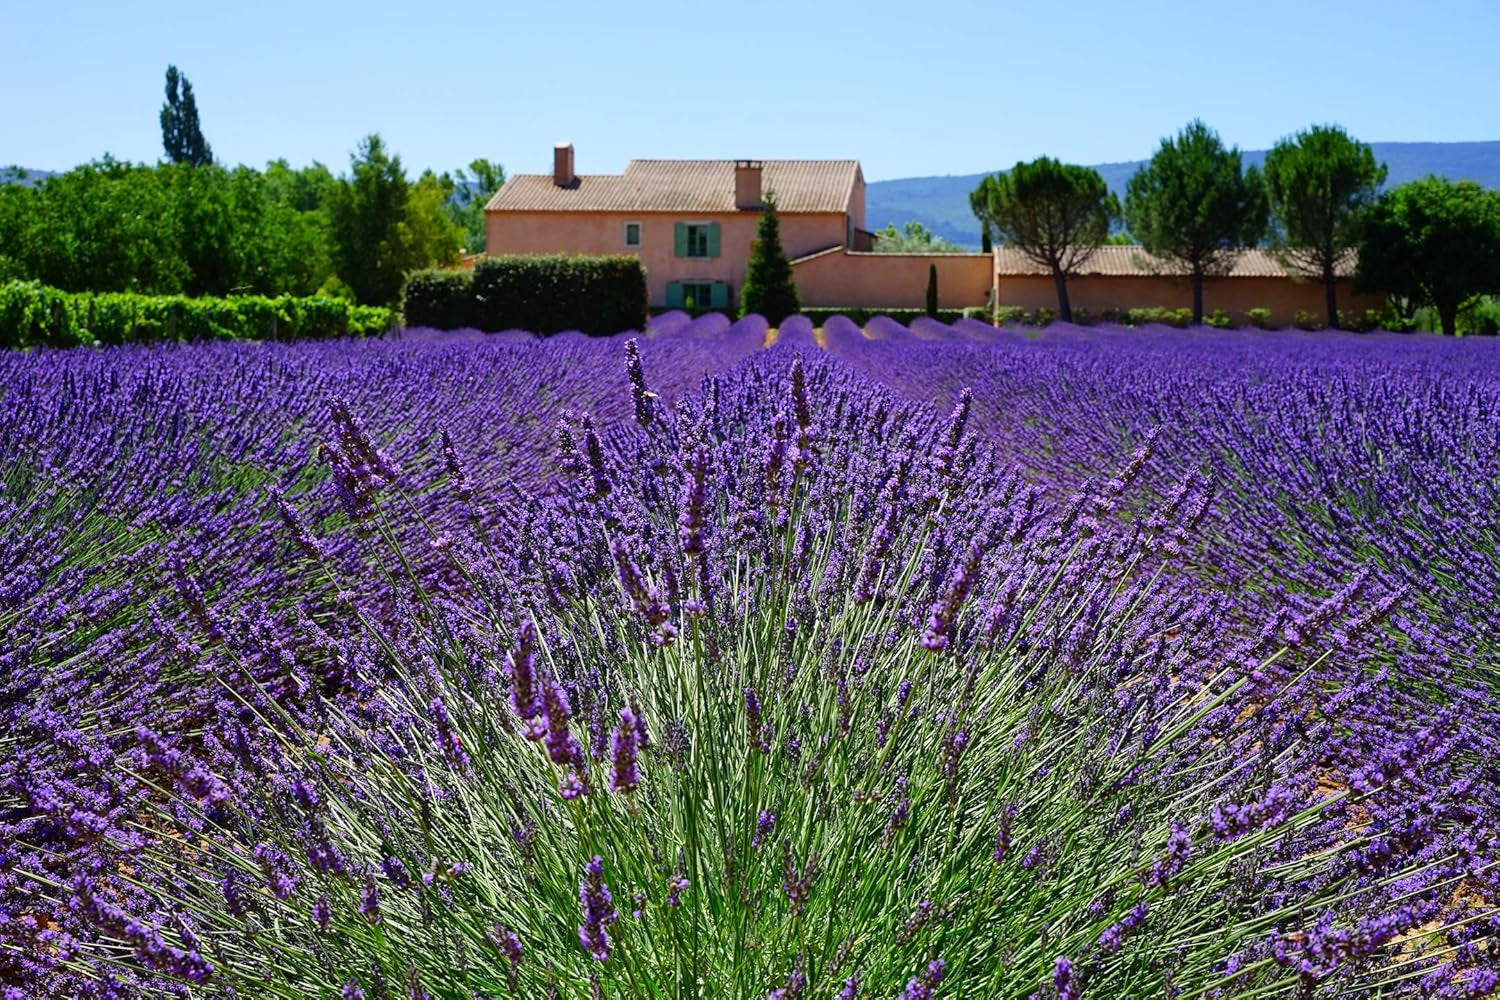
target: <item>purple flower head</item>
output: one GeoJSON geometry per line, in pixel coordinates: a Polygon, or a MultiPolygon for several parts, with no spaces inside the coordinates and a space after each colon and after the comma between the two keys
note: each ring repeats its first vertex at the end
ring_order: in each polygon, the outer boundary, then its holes
{"type": "Polygon", "coordinates": [[[648,427],[652,421],[655,397],[647,388],[638,345],[635,338],[630,338],[625,344],[627,373],[631,388],[636,420],[641,427],[648,427]]]}
{"type": "Polygon", "coordinates": [[[767,843],[774,832],[776,821],[776,815],[769,810],[762,810],[758,816],[755,833],[752,839],[752,847],[758,849],[767,843]]]}
{"type": "Polygon", "coordinates": [[[596,855],[585,867],[585,878],[580,884],[579,896],[583,915],[583,922],[578,928],[580,945],[597,961],[607,961],[610,956],[610,943],[606,928],[618,921],[618,914],[613,905],[612,894],[603,879],[603,868],[602,857],[596,855]]]}
{"type": "Polygon", "coordinates": [[[501,923],[494,923],[486,935],[486,940],[506,958],[508,984],[512,995],[519,992],[519,969],[524,956],[522,941],[517,933],[501,923]]]}
{"type": "Polygon", "coordinates": [[[783,888],[789,903],[790,914],[794,917],[800,916],[805,910],[818,874],[818,852],[811,853],[806,864],[799,870],[794,862],[790,845],[785,849],[783,888]]]}
{"type": "Polygon", "coordinates": [[[611,757],[613,768],[610,778],[610,789],[618,794],[630,794],[640,784],[641,776],[638,764],[638,724],[635,714],[628,708],[621,708],[620,713],[620,725],[614,729],[611,738],[611,757]]]}
{"type": "Polygon", "coordinates": [[[546,745],[549,756],[553,762],[561,766],[583,764],[583,750],[577,739],[573,736],[569,727],[572,711],[566,689],[552,677],[544,682],[544,710],[547,728],[546,745]]]}
{"type": "Polygon", "coordinates": [[[964,558],[952,572],[945,586],[941,599],[932,605],[928,627],[921,640],[923,647],[938,653],[948,647],[948,637],[962,607],[977,580],[984,551],[977,541],[971,543],[964,558]]]}
{"type": "Polygon", "coordinates": [[[518,717],[524,720],[534,719],[541,711],[540,687],[534,661],[536,638],[534,626],[528,619],[516,631],[514,644],[507,655],[507,663],[511,684],[511,704],[518,717]]]}
{"type": "Polygon", "coordinates": [[[372,926],[380,925],[381,919],[378,888],[373,875],[367,875],[358,910],[372,926]]]}
{"type": "Polygon", "coordinates": [[[910,978],[902,995],[902,1000],[932,1000],[936,989],[943,979],[946,973],[946,963],[940,959],[933,959],[921,976],[910,978]]]}
{"type": "Polygon", "coordinates": [[[319,933],[326,934],[331,931],[332,911],[330,900],[326,893],[321,893],[314,904],[312,912],[314,923],[319,933]]]}
{"type": "Polygon", "coordinates": [[[1143,902],[1138,904],[1123,918],[1101,933],[1098,940],[1102,953],[1107,956],[1118,952],[1126,940],[1135,933],[1144,921],[1149,911],[1149,903],[1143,902]]]}

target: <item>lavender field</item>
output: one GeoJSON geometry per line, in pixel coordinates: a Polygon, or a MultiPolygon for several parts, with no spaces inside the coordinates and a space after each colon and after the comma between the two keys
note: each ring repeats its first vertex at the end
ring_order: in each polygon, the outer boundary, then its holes
{"type": "Polygon", "coordinates": [[[1429,337],[1056,326],[1022,333],[970,322],[765,323],[669,314],[638,335],[601,338],[412,331],[380,341],[176,346],[0,354],[0,997],[610,997],[910,998],[1483,997],[1500,993],[1500,342],[1429,337]]]}

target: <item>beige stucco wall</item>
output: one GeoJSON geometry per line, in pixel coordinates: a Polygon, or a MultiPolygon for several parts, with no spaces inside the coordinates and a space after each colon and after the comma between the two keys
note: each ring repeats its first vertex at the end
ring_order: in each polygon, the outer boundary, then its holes
{"type": "MultiPolygon", "coordinates": [[[[1268,308],[1274,325],[1291,326],[1299,309],[1322,317],[1326,309],[1322,285],[1285,278],[1236,277],[1206,280],[1204,287],[1204,313],[1224,309],[1236,324],[1249,323],[1247,311],[1252,308],[1268,308]]],[[[1068,282],[1069,302],[1074,310],[1085,308],[1096,317],[1105,311],[1135,308],[1191,308],[1192,292],[1189,280],[1144,274],[1139,276],[1093,276],[1074,278],[1068,282]]],[[[999,276],[998,297],[1001,306],[1018,306],[1031,312],[1044,307],[1055,311],[1058,305],[1055,284],[1049,276],[999,276]]],[[[1338,286],[1338,305],[1341,310],[1381,309],[1385,301],[1382,295],[1354,295],[1351,281],[1343,280],[1338,286]]]]}
{"type": "Polygon", "coordinates": [[[852,189],[849,203],[847,210],[855,228],[866,229],[866,184],[860,171],[856,176],[855,183],[852,189]]]}
{"type": "Polygon", "coordinates": [[[811,307],[923,308],[931,264],[937,266],[939,307],[947,309],[986,305],[993,275],[993,262],[988,254],[891,254],[835,252],[794,263],[794,276],[803,305],[811,307]]]}
{"type": "MultiPolygon", "coordinates": [[[[549,212],[504,211],[487,214],[487,252],[491,255],[541,253],[614,254],[637,253],[647,272],[649,300],[654,305],[665,304],[667,283],[673,281],[723,281],[729,283],[736,303],[761,213],[754,211],[689,216],[675,213],[549,212]],[[718,223],[722,226],[719,258],[680,258],[675,256],[675,223],[718,223]],[[624,244],[626,222],[639,222],[642,227],[641,247],[631,249],[624,244]]],[[[847,232],[845,214],[796,214],[779,215],[781,238],[789,258],[844,244],[847,232]]]]}

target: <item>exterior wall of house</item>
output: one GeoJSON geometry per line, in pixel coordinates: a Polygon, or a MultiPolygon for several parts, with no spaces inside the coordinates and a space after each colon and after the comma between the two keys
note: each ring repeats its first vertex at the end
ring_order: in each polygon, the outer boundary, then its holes
{"type": "MultiPolygon", "coordinates": [[[[694,215],[671,213],[555,212],[496,211],[487,214],[487,251],[490,255],[548,253],[601,254],[638,254],[646,270],[650,303],[657,306],[666,304],[668,282],[728,282],[736,304],[761,214],[755,211],[694,215]],[[718,223],[720,227],[720,256],[713,258],[676,257],[674,228],[677,223],[718,223]],[[625,223],[638,222],[641,226],[641,246],[634,248],[625,246],[625,223]]],[[[848,231],[845,214],[786,213],[779,215],[781,238],[788,256],[794,258],[845,243],[848,231]]]]}
{"type": "MultiPolygon", "coordinates": [[[[1271,323],[1276,326],[1292,326],[1299,309],[1321,317],[1325,314],[1324,290],[1321,284],[1274,277],[1237,277],[1206,280],[1204,287],[1205,314],[1222,308],[1236,324],[1248,324],[1248,309],[1263,308],[1271,310],[1271,323]]],[[[1187,279],[1144,274],[1137,276],[1087,276],[1068,281],[1069,302],[1074,310],[1086,309],[1097,318],[1106,310],[1122,310],[1130,308],[1191,308],[1192,288],[1187,279]]],[[[1057,293],[1051,276],[998,276],[998,301],[1001,306],[1018,306],[1032,313],[1040,308],[1057,309],[1057,293]]],[[[1384,296],[1354,294],[1351,280],[1340,280],[1337,293],[1340,310],[1350,311],[1383,308],[1384,296]]]]}
{"type": "Polygon", "coordinates": [[[855,182],[851,192],[850,202],[847,208],[853,227],[860,229],[866,229],[866,185],[861,172],[857,172],[855,182]]]}
{"type": "Polygon", "coordinates": [[[939,308],[952,309],[986,305],[991,286],[994,265],[989,254],[907,254],[853,253],[840,250],[794,262],[793,269],[802,304],[811,307],[924,308],[930,265],[937,265],[939,308]]]}

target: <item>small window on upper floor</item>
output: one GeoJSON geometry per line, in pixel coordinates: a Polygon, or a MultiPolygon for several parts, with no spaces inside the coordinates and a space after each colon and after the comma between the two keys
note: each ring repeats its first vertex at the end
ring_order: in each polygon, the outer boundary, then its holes
{"type": "Polygon", "coordinates": [[[641,223],[637,222],[626,222],[624,226],[624,245],[629,248],[639,247],[641,244],[641,223]]]}
{"type": "Polygon", "coordinates": [[[686,235],[687,243],[685,257],[706,257],[710,256],[709,243],[709,225],[690,225],[686,226],[686,235]]]}

